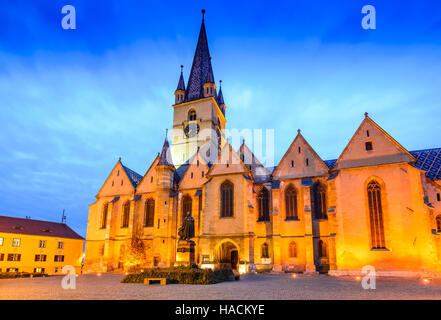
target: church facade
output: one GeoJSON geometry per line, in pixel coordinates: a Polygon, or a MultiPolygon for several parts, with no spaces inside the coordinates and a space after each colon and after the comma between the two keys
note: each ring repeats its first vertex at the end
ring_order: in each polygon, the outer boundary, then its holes
{"type": "Polygon", "coordinates": [[[225,136],[226,108],[221,87],[215,84],[205,27],[203,19],[190,74],[186,85],[181,69],[173,107],[173,128],[162,149],[144,175],[138,174],[118,161],[96,196],[96,201],[90,205],[86,244],[85,269],[94,272],[125,270],[135,267],[168,267],[177,264],[178,230],[188,212],[194,219],[195,262],[202,268],[215,268],[226,264],[243,273],[264,269],[273,271],[322,272],[337,275],[361,274],[362,268],[367,265],[375,267],[377,274],[410,276],[415,275],[441,276],[441,149],[408,151],[366,114],[359,127],[337,160],[322,160],[299,131],[278,165],[269,168],[262,165],[243,140],[239,150],[234,150],[225,136]]]}

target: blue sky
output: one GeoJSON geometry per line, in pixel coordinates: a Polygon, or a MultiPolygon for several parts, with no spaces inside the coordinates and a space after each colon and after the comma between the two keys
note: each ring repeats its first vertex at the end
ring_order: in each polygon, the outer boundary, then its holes
{"type": "Polygon", "coordinates": [[[165,129],[171,127],[173,95],[179,77],[179,66],[183,63],[186,82],[193,57],[201,20],[201,9],[206,8],[206,25],[215,78],[223,80],[223,92],[227,107],[227,128],[275,129],[275,162],[281,158],[299,129],[324,160],[337,158],[368,111],[372,118],[409,150],[441,146],[439,127],[441,116],[441,3],[433,1],[288,1],[284,2],[228,1],[207,2],[157,1],[11,1],[5,0],[0,12],[0,104],[2,111],[0,119],[0,214],[58,221],[64,207],[71,227],[85,237],[89,205],[120,156],[124,164],[141,174],[145,173],[162,145],[165,129]],[[377,30],[361,29],[361,7],[366,4],[374,5],[377,12],[377,30]],[[67,4],[76,6],[77,30],[61,29],[61,7],[67,4]]]}

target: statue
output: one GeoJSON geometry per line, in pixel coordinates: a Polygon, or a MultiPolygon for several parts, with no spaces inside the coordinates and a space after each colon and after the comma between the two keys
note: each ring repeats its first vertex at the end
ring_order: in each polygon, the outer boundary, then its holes
{"type": "Polygon", "coordinates": [[[191,212],[188,212],[181,226],[178,231],[178,234],[180,238],[180,240],[192,240],[190,239],[194,237],[194,219],[191,215],[191,212]]]}

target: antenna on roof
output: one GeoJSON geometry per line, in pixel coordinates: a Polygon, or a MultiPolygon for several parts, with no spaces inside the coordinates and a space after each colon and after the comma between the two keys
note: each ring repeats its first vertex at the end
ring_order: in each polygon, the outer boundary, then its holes
{"type": "Polygon", "coordinates": [[[66,224],[66,222],[65,209],[63,209],[62,217],[61,222],[62,224],[66,224]]]}

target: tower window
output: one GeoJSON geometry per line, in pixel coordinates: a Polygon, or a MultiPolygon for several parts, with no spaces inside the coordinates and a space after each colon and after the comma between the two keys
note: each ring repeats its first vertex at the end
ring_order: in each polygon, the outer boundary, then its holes
{"type": "Polygon", "coordinates": [[[197,160],[197,166],[199,166],[199,160],[197,160]]]}
{"type": "Polygon", "coordinates": [[[196,111],[193,109],[189,111],[188,116],[188,120],[191,121],[195,121],[197,117],[196,111]]]}
{"type": "Polygon", "coordinates": [[[373,150],[373,145],[371,141],[367,141],[369,142],[365,142],[365,147],[366,151],[370,151],[373,150]]]}

